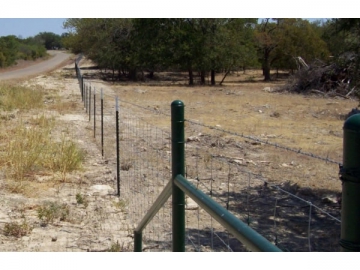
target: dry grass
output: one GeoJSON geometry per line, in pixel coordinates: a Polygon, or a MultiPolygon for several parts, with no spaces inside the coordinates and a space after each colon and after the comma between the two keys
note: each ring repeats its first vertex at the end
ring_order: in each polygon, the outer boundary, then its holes
{"type": "Polygon", "coordinates": [[[36,108],[37,110],[43,106],[43,101],[44,91],[39,86],[35,89],[25,87],[10,83],[5,84],[0,84],[0,109],[5,111],[22,110],[28,110],[36,108]]]}
{"type": "MultiPolygon", "coordinates": [[[[344,117],[352,108],[356,107],[358,102],[354,100],[334,99],[285,93],[270,93],[262,90],[266,87],[273,88],[284,84],[285,80],[279,80],[267,83],[263,82],[261,73],[257,71],[249,71],[244,75],[234,74],[228,78],[223,86],[201,86],[187,87],[185,75],[184,80],[168,83],[160,80],[154,83],[120,84],[115,87],[117,95],[121,96],[121,100],[139,105],[149,111],[124,103],[120,103],[124,107],[130,106],[135,115],[139,115],[148,122],[156,126],[168,129],[170,124],[170,119],[162,113],[170,115],[170,105],[173,100],[182,100],[185,105],[185,118],[198,123],[241,134],[253,136],[294,149],[312,153],[342,163],[342,129],[344,121],[344,117]]],[[[256,148],[258,161],[265,161],[270,165],[260,169],[271,179],[275,179],[279,181],[290,180],[302,186],[307,186],[324,189],[339,190],[340,186],[339,181],[329,181],[329,165],[324,162],[302,156],[292,152],[282,151],[265,145],[251,147],[256,148]],[[292,175],[296,169],[298,177],[292,175]],[[284,167],[289,164],[289,168],[284,167]]],[[[210,134],[219,140],[227,141],[232,140],[244,142],[243,138],[216,131],[186,122],[186,137],[195,136],[201,133],[210,134]]],[[[331,170],[331,179],[338,180],[336,164],[331,170]]],[[[217,149],[217,155],[222,152],[221,147],[212,147],[217,149]]],[[[244,155],[241,151],[238,155],[244,155]]]]}
{"type": "MultiPolygon", "coordinates": [[[[185,86],[163,86],[159,85],[153,86],[144,85],[130,86],[119,86],[117,92],[123,99],[142,106],[151,110],[169,113],[171,100],[180,99],[185,103],[185,117],[213,127],[217,125],[226,130],[260,137],[264,135],[275,135],[273,141],[308,151],[313,150],[324,155],[331,151],[333,158],[339,158],[340,153],[334,154],[334,149],[324,150],[324,145],[334,146],[341,149],[343,116],[357,105],[357,101],[328,99],[291,94],[268,93],[261,90],[265,87],[279,85],[281,81],[266,83],[258,80],[254,83],[242,83],[239,79],[236,86],[232,80],[230,85],[210,87],[206,86],[189,87],[185,86]]],[[[160,125],[168,126],[168,122],[159,120],[151,115],[149,121],[160,121],[160,125]]],[[[254,73],[255,78],[262,78],[258,73],[254,73]]]]}
{"type": "MultiPolygon", "coordinates": [[[[54,117],[43,109],[44,97],[51,97],[51,95],[46,94],[40,89],[36,89],[9,84],[0,86],[0,94],[2,98],[0,106],[2,118],[0,123],[1,127],[0,138],[1,136],[0,151],[0,167],[5,172],[6,178],[6,188],[11,192],[16,193],[31,194],[35,184],[29,185],[28,182],[38,179],[39,177],[52,175],[49,179],[65,181],[68,173],[80,169],[85,154],[67,137],[61,132],[59,136],[55,131],[58,127],[54,117]]],[[[64,106],[58,105],[61,108],[69,107],[65,104],[64,106]]]]}
{"type": "Polygon", "coordinates": [[[14,222],[6,223],[3,229],[3,234],[6,236],[12,236],[18,238],[28,235],[32,230],[32,227],[27,223],[25,219],[20,223],[16,222],[14,222]]]}

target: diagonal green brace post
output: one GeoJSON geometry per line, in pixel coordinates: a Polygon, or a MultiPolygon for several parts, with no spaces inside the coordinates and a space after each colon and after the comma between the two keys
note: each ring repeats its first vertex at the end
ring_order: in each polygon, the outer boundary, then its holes
{"type": "Polygon", "coordinates": [[[174,100],[171,105],[171,138],[172,168],[172,182],[173,180],[172,189],[172,235],[173,239],[172,250],[174,252],[185,252],[185,195],[183,191],[174,184],[174,180],[177,175],[185,176],[185,143],[184,120],[184,103],[179,100],[174,100]]]}
{"type": "Polygon", "coordinates": [[[348,251],[352,252],[356,251],[360,251],[360,114],[357,114],[350,117],[345,121],[343,129],[344,136],[343,141],[343,165],[340,169],[340,178],[342,181],[342,199],[341,222],[341,235],[340,246],[341,251],[348,251]]]}

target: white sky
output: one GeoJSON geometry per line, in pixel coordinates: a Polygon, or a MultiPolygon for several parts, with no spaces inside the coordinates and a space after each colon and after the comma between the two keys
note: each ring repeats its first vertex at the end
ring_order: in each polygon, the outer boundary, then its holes
{"type": "Polygon", "coordinates": [[[209,17],[220,17],[225,18],[229,17],[264,18],[272,17],[281,18],[313,18],[358,17],[357,2],[353,0],[333,1],[316,1],[312,0],[288,1],[273,0],[269,1],[260,0],[256,1],[236,0],[209,1],[195,0],[170,1],[152,0],[131,0],[127,1],[113,0],[103,0],[99,1],[87,0],[78,0],[44,1],[8,0],[1,5],[0,14],[0,18],[70,18],[119,17],[125,18],[136,17],[160,17],[164,18],[171,17],[186,17],[190,18],[209,17]]]}

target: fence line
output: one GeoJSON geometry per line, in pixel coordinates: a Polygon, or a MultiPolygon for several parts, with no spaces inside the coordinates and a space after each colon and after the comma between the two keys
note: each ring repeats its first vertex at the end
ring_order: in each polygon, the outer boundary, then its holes
{"type": "MultiPolygon", "coordinates": [[[[235,132],[222,129],[218,127],[206,125],[206,124],[199,123],[190,119],[185,119],[185,121],[189,122],[189,123],[221,132],[231,135],[254,141],[255,142],[264,144],[272,146],[276,148],[282,149],[309,157],[313,158],[326,162],[332,163],[341,166],[341,162],[336,161],[328,158],[329,157],[323,157],[309,152],[305,152],[300,149],[296,149],[285,146],[275,143],[271,142],[268,140],[261,140],[261,139],[254,136],[246,135],[235,132]]],[[[154,110],[144,107],[128,101],[121,101],[123,102],[151,112],[154,113],[154,110]]],[[[155,113],[170,117],[170,114],[162,112],[159,110],[155,113]]]]}
{"type": "MultiPolygon", "coordinates": [[[[119,109],[120,119],[113,122],[104,121],[105,132],[109,131],[106,136],[110,138],[111,144],[106,139],[103,154],[109,162],[116,163],[114,154],[109,154],[117,141],[120,141],[120,151],[132,159],[131,170],[124,170],[124,167],[116,174],[120,180],[117,186],[120,196],[120,181],[125,193],[132,194],[123,196],[136,198],[127,204],[133,208],[129,212],[129,217],[133,223],[138,221],[152,204],[145,202],[146,198],[139,196],[142,188],[149,192],[149,186],[145,187],[143,183],[148,177],[140,174],[149,173],[151,165],[161,172],[160,166],[161,160],[165,158],[166,162],[162,164],[169,167],[160,173],[163,177],[157,176],[158,183],[161,179],[169,179],[170,172],[169,163],[169,155],[163,156],[161,147],[154,147],[152,142],[160,140],[160,144],[170,144],[165,140],[169,140],[169,132],[148,124],[137,118],[132,113],[131,106],[139,109],[149,111],[153,115],[170,117],[168,113],[151,109],[123,100],[119,99],[120,108],[119,109]],[[120,124],[120,136],[117,140],[113,137],[116,124],[120,124]],[[155,158],[148,152],[155,151],[156,161],[155,167],[153,162],[144,160],[155,158]],[[137,203],[140,208],[140,215],[135,208],[137,203]],[[150,130],[155,130],[155,134],[150,130]],[[146,151],[141,150],[145,147],[146,151]]],[[[228,171],[225,175],[221,170],[217,171],[216,166],[212,167],[208,180],[193,176],[196,184],[201,186],[208,192],[211,197],[216,198],[228,209],[234,208],[237,202],[236,196],[232,195],[231,185],[237,181],[233,176],[232,169],[236,167],[237,173],[245,174],[247,183],[244,187],[246,203],[244,208],[246,215],[238,215],[240,219],[246,220],[249,225],[255,225],[256,229],[261,227],[255,219],[257,214],[251,215],[251,201],[254,197],[255,188],[264,187],[289,196],[298,201],[306,204],[309,209],[306,220],[307,244],[308,250],[312,250],[311,235],[314,211],[318,211],[336,222],[340,223],[340,219],[308,200],[302,198],[286,190],[280,186],[272,184],[260,174],[241,169],[241,166],[230,161],[223,157],[210,154],[211,166],[216,165],[212,162],[224,162],[228,167],[228,171]],[[215,190],[215,178],[221,178],[227,178],[226,195],[222,195],[215,190]]],[[[217,232],[218,226],[214,224],[211,217],[205,218],[203,213],[198,208],[192,213],[196,213],[197,217],[190,217],[191,210],[187,211],[187,220],[198,220],[197,237],[193,228],[188,227],[187,234],[188,245],[199,251],[204,249],[202,235],[205,229],[211,233],[210,247],[214,248],[215,239],[218,239],[227,250],[232,250],[230,243],[232,239],[227,232],[217,232]],[[208,220],[210,227],[199,229],[200,215],[202,222],[208,220]]],[[[106,98],[115,100],[116,96],[104,93],[101,99],[95,97],[100,91],[93,92],[94,98],[90,96],[91,83],[84,82],[79,68],[77,72],[81,91],[84,102],[84,107],[89,115],[89,121],[91,121],[91,111],[93,112],[94,128],[94,137],[97,138],[96,127],[100,118],[95,116],[101,115],[101,117],[114,115],[114,108],[108,109],[104,112],[99,111],[99,106],[97,102],[104,101],[106,109],[109,103],[106,98]],[[90,109],[93,101],[94,108],[90,109]]],[[[198,123],[192,120],[186,119],[188,123],[271,146],[283,150],[289,151],[332,164],[341,165],[339,162],[310,153],[280,145],[251,136],[245,135],[198,123]]],[[[265,231],[276,244],[282,245],[281,241],[280,224],[285,222],[279,216],[280,214],[287,215],[280,211],[281,204],[285,199],[281,195],[274,193],[274,202],[271,208],[273,219],[272,233],[267,227],[265,231]]],[[[162,235],[155,236],[159,241],[148,240],[148,248],[155,250],[164,250],[170,245],[169,230],[170,226],[166,228],[164,221],[162,235]]],[[[169,214],[164,213],[170,208],[168,204],[155,220],[159,221],[170,218],[169,214]]],[[[116,166],[124,166],[129,162],[122,155],[116,166]]],[[[199,160],[195,158],[197,175],[200,169],[197,164],[199,160]]],[[[154,232],[158,225],[154,223],[150,231],[154,232]]],[[[186,174],[191,174],[191,166],[188,166],[186,174]]],[[[161,186],[165,187],[165,181],[161,186]]],[[[111,106],[117,108],[116,104],[111,106]]],[[[152,191],[155,193],[154,185],[152,191]]],[[[240,248],[236,246],[235,251],[240,248]]],[[[223,190],[220,183],[219,187],[223,190]]]]}

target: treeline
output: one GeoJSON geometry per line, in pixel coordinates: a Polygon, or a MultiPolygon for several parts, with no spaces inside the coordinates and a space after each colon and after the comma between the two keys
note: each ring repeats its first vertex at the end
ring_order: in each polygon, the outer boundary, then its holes
{"type": "Polygon", "coordinates": [[[265,80],[271,80],[270,69],[296,71],[300,64],[299,57],[308,63],[318,60],[327,63],[336,59],[345,52],[353,48],[358,38],[353,28],[355,24],[340,20],[352,20],[345,19],[310,22],[302,19],[263,19],[259,23],[258,19],[213,19],[209,18],[193,19],[181,19],[177,18],[165,19],[109,19],[105,18],[93,19],[67,19],[63,26],[70,32],[64,39],[64,45],[75,53],[82,52],[102,69],[111,70],[114,77],[120,78],[125,77],[136,81],[138,75],[147,72],[147,77],[152,78],[155,72],[170,70],[175,71],[187,71],[190,85],[194,84],[194,74],[199,74],[201,84],[205,84],[205,77],[210,76],[210,84],[215,85],[215,74],[221,72],[225,74],[223,81],[228,73],[232,71],[256,67],[262,68],[265,80]]]}
{"type": "Polygon", "coordinates": [[[63,36],[57,35],[53,33],[49,32],[42,32],[38,34],[38,35],[24,39],[12,35],[0,37],[0,68],[14,65],[16,61],[21,59],[26,60],[34,60],[43,57],[47,55],[47,50],[52,49],[57,49],[62,47],[62,40],[63,36]]]}

